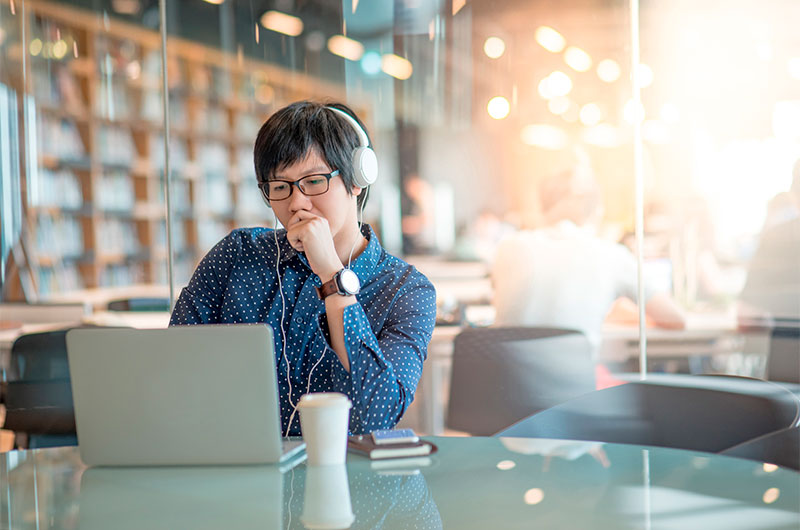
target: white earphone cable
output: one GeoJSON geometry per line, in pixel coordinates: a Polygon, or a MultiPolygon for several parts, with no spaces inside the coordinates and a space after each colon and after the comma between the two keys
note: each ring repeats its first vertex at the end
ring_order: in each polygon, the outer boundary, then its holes
{"type": "Polygon", "coordinates": [[[281,251],[277,236],[278,222],[276,214],[273,209],[274,221],[273,235],[276,246],[277,254],[275,266],[282,306],[280,325],[282,340],[282,357],[286,366],[287,374],[287,382],[289,391],[288,400],[293,409],[289,424],[287,425],[285,437],[289,435],[291,425],[297,405],[292,402],[292,387],[290,373],[290,366],[286,352],[286,346],[287,340],[284,322],[285,318],[285,310],[286,306],[285,299],[282,288],[282,280],[279,268],[281,251]]]}

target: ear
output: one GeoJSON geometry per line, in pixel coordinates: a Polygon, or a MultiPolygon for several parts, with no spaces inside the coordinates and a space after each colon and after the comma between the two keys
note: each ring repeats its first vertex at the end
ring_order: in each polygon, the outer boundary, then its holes
{"type": "Polygon", "coordinates": [[[354,197],[358,197],[362,192],[364,188],[362,188],[357,186],[353,186],[352,189],[352,194],[354,197]]]}

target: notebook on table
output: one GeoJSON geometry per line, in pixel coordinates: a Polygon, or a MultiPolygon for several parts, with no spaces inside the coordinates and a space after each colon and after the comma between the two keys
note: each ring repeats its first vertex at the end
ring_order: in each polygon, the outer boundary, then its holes
{"type": "Polygon", "coordinates": [[[163,329],[72,329],[66,337],[79,449],[84,464],[92,466],[211,465],[280,463],[292,458],[305,447],[302,442],[282,440],[272,332],[267,324],[238,324],[230,325],[179,326],[163,329]]]}

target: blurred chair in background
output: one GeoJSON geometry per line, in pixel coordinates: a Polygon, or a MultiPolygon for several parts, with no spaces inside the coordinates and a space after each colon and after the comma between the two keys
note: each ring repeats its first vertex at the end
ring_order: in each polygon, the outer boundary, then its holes
{"type": "Polygon", "coordinates": [[[800,471],[800,427],[794,427],[771,433],[735,446],[722,452],[725,455],[778,465],[800,471]]]}
{"type": "Polygon", "coordinates": [[[550,328],[468,328],[455,337],[446,427],[476,435],[490,435],[532,414],[595,389],[595,384],[591,345],[584,335],[576,331],[550,328]]]}
{"type": "Polygon", "coordinates": [[[772,329],[766,368],[766,380],[791,384],[789,388],[796,393],[800,392],[800,320],[793,325],[777,326],[772,329]]]}
{"type": "Polygon", "coordinates": [[[113,300],[109,302],[107,307],[109,311],[126,311],[157,312],[170,311],[169,298],[153,297],[132,298],[113,300]]]}
{"type": "Polygon", "coordinates": [[[696,376],[671,374],[654,376],[646,381],[630,383],[589,393],[525,419],[501,432],[497,436],[549,438],[649,445],[717,453],[755,438],[796,426],[800,420],[800,400],[789,391],[776,384],[749,378],[722,376],[696,376]]]}
{"type": "Polygon", "coordinates": [[[19,448],[33,448],[72,445],[77,445],[65,336],[68,329],[23,335],[16,339],[12,347],[7,381],[3,383],[3,396],[6,408],[6,416],[3,428],[15,432],[15,445],[19,448]]]}

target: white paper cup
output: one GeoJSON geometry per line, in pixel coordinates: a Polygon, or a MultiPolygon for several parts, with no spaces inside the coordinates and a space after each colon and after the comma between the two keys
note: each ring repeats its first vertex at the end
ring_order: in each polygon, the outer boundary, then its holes
{"type": "Polygon", "coordinates": [[[327,466],[306,467],[306,478],[305,483],[303,512],[300,519],[306,528],[314,530],[327,530],[349,528],[354,520],[351,504],[349,486],[345,464],[327,466]]]}
{"type": "Polygon", "coordinates": [[[308,465],[315,466],[323,466],[341,464],[345,463],[347,437],[349,422],[349,410],[352,406],[351,401],[345,395],[338,393],[310,393],[302,396],[298,407],[300,417],[302,435],[305,442],[308,461],[308,465]]]}

